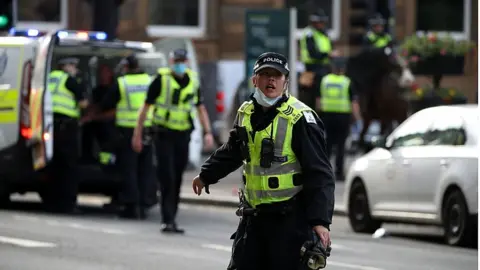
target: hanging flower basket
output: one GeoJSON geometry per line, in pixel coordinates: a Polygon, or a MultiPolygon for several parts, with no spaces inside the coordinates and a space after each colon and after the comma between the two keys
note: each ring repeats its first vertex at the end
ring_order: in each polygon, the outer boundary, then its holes
{"type": "Polygon", "coordinates": [[[451,36],[441,37],[434,33],[421,36],[414,35],[407,38],[401,46],[402,55],[407,58],[411,68],[416,75],[458,75],[463,74],[463,71],[465,55],[471,50],[475,48],[475,44],[473,42],[466,40],[454,40],[451,36]]]}
{"type": "Polygon", "coordinates": [[[452,87],[435,89],[434,87],[426,85],[422,87],[414,86],[411,93],[410,98],[410,102],[413,113],[429,107],[445,105],[463,104],[467,104],[468,99],[461,91],[452,87]]]}

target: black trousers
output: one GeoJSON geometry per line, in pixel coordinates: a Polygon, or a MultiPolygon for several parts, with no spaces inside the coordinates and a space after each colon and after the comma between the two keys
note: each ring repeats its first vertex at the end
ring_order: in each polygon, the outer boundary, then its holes
{"type": "Polygon", "coordinates": [[[46,188],[45,192],[49,200],[45,202],[47,206],[53,210],[66,211],[70,211],[76,206],[78,190],[78,164],[79,142],[79,128],[77,120],[63,115],[54,114],[54,132],[53,136],[54,152],[50,170],[53,180],[46,188]]]}
{"type": "Polygon", "coordinates": [[[117,154],[117,165],[121,174],[123,179],[121,192],[120,193],[120,202],[128,206],[146,207],[150,205],[148,194],[151,193],[152,184],[149,184],[153,181],[153,149],[151,145],[144,145],[143,149],[141,153],[137,153],[132,149],[131,142],[133,134],[133,129],[125,128],[118,128],[123,137],[120,141],[120,145],[117,154]]]}
{"type": "Polygon", "coordinates": [[[351,114],[345,113],[346,114],[336,113],[321,113],[321,119],[325,126],[327,138],[326,137],[327,148],[327,152],[330,160],[332,155],[333,145],[336,149],[335,158],[335,173],[338,175],[343,175],[344,171],[344,163],[345,147],[345,143],[350,131],[351,114]]]}
{"type": "MultiPolygon", "coordinates": [[[[244,247],[241,248],[242,255],[238,256],[239,260],[235,262],[236,270],[294,270],[303,269],[300,260],[300,250],[302,245],[308,240],[313,240],[313,231],[306,221],[306,217],[297,211],[285,215],[277,214],[268,214],[249,217],[251,222],[247,227],[247,237],[244,243],[244,247]]],[[[237,235],[237,239],[242,236],[237,235]]]]}
{"type": "Polygon", "coordinates": [[[182,184],[183,174],[187,166],[189,158],[189,145],[191,132],[175,132],[163,131],[156,134],[154,143],[157,157],[157,176],[161,193],[161,197],[160,201],[161,205],[161,213],[163,223],[170,224],[175,223],[180,196],[180,192],[182,184]]]}

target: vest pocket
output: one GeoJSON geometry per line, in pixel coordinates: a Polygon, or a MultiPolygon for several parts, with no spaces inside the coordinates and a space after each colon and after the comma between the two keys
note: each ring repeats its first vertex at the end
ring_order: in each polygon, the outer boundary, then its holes
{"type": "Polygon", "coordinates": [[[303,179],[301,174],[299,172],[298,174],[294,174],[292,177],[292,181],[294,186],[301,186],[303,183],[303,179]]]}
{"type": "Polygon", "coordinates": [[[270,189],[275,189],[279,187],[279,179],[276,177],[269,177],[268,180],[268,185],[270,189]]]}

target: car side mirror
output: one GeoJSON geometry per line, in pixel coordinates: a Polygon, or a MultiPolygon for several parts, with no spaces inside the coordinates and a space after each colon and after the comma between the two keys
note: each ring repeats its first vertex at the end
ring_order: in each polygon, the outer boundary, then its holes
{"type": "Polygon", "coordinates": [[[386,144],[386,136],[376,136],[376,137],[372,139],[372,149],[377,147],[380,148],[388,149],[387,145],[386,144]]]}

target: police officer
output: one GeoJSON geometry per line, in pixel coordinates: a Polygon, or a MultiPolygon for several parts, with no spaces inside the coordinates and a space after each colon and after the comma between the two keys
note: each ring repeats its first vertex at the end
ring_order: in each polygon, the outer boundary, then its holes
{"type": "Polygon", "coordinates": [[[187,51],[183,49],[177,49],[170,54],[170,68],[160,68],[158,74],[149,87],[145,104],[140,113],[135,135],[132,141],[133,146],[136,151],[140,151],[142,147],[141,138],[143,128],[142,124],[146,117],[147,112],[151,107],[155,107],[153,123],[155,127],[155,144],[158,166],[157,176],[159,181],[161,196],[162,232],[173,233],[181,233],[185,231],[177,226],[176,221],[182,177],[188,163],[190,135],[193,129],[194,106],[196,107],[203,128],[204,140],[204,145],[208,148],[212,147],[213,141],[208,115],[202,100],[199,84],[199,79],[197,74],[188,68],[188,58],[187,51]]]}
{"type": "Polygon", "coordinates": [[[325,125],[327,136],[327,149],[329,160],[332,153],[333,144],[336,146],[335,169],[337,180],[343,180],[344,162],[345,142],[349,134],[352,114],[353,111],[357,126],[360,119],[360,111],[356,93],[349,78],[344,75],[345,59],[337,57],[333,61],[333,72],[325,76],[318,85],[317,98],[317,110],[325,125]]]}
{"type": "Polygon", "coordinates": [[[386,23],[384,18],[380,14],[376,14],[375,16],[368,20],[371,28],[371,30],[367,32],[364,38],[364,44],[365,48],[383,48],[390,45],[393,41],[392,37],[384,31],[385,22],[386,23]]]}
{"type": "Polygon", "coordinates": [[[302,244],[316,234],[325,246],[330,245],[329,227],[332,220],[335,184],[331,166],[327,157],[323,124],[313,110],[287,93],[288,76],[289,72],[287,60],[282,54],[268,52],[259,56],[254,66],[254,74],[252,79],[255,89],[250,101],[246,102],[240,107],[228,142],[215,151],[203,165],[200,174],[194,178],[192,185],[195,193],[200,195],[204,187],[215,183],[243,165],[244,197],[243,206],[238,213],[245,222],[241,222],[234,238],[234,248],[230,269],[247,270],[262,269],[297,269],[302,244]]]}
{"type": "MultiPolygon", "coordinates": [[[[306,72],[312,72],[315,76],[314,81],[320,79],[329,72],[329,67],[330,57],[338,54],[337,51],[332,50],[332,44],[327,32],[327,26],[329,18],[322,9],[320,9],[309,16],[310,25],[303,30],[303,35],[300,41],[300,61],[304,64],[306,72]]],[[[315,100],[314,88],[310,89],[305,89],[306,91],[302,91],[302,100],[310,106],[314,106],[315,100]]]]}
{"type": "Polygon", "coordinates": [[[78,190],[78,174],[77,170],[79,151],[78,147],[79,143],[79,120],[82,109],[88,107],[88,102],[83,95],[83,88],[77,81],[75,77],[78,71],[77,66],[80,59],[68,57],[60,60],[58,63],[58,69],[54,70],[49,74],[48,83],[48,90],[51,94],[53,103],[54,123],[54,152],[52,165],[51,169],[54,180],[43,192],[46,206],[50,211],[69,213],[80,213],[76,206],[78,190]]]}
{"type": "MultiPolygon", "coordinates": [[[[153,154],[152,146],[147,142],[139,153],[136,152],[132,149],[131,142],[137,122],[137,115],[144,102],[148,87],[151,81],[151,77],[146,73],[140,70],[138,60],[134,55],[130,55],[121,61],[120,65],[123,75],[118,78],[114,86],[104,99],[103,107],[108,108],[116,108],[116,112],[115,116],[117,129],[121,136],[118,147],[116,164],[119,169],[123,179],[123,183],[119,200],[123,203],[124,207],[119,214],[122,218],[141,219],[147,218],[145,210],[148,205],[147,196],[148,190],[151,186],[149,181],[153,181],[153,154]]],[[[150,110],[146,115],[144,126],[149,129],[152,124],[152,111],[150,110]]],[[[145,143],[144,139],[141,143],[145,143]]]]}

